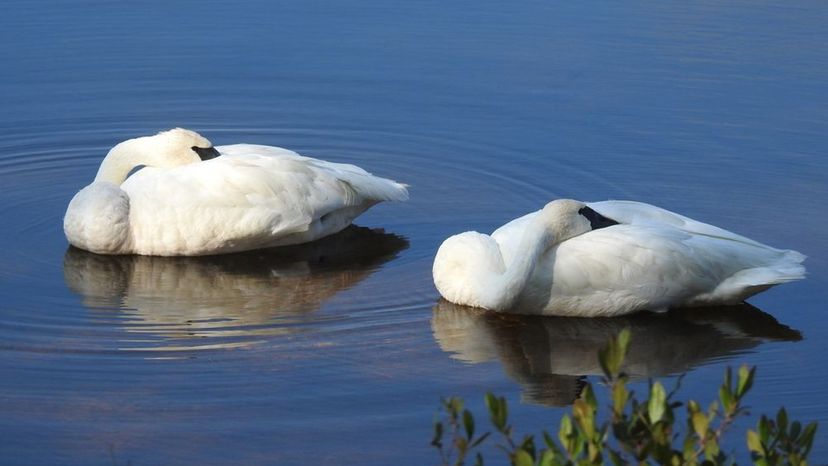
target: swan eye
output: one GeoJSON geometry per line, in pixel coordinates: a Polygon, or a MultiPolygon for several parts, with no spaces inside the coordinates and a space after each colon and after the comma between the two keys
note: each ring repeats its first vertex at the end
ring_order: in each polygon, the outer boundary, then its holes
{"type": "Polygon", "coordinates": [[[209,160],[220,156],[220,154],[214,147],[202,148],[194,145],[191,149],[196,152],[199,157],[203,161],[209,160]]]}
{"type": "Polygon", "coordinates": [[[578,211],[578,213],[588,219],[593,230],[608,227],[614,225],[618,225],[619,222],[603,216],[589,207],[585,206],[578,211]]]}

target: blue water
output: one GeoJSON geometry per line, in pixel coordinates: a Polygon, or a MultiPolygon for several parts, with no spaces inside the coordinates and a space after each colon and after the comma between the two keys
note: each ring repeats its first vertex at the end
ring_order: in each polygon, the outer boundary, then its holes
{"type": "Polygon", "coordinates": [[[634,367],[638,377],[687,375],[681,393],[704,402],[712,400],[726,365],[758,365],[757,383],[748,400],[753,415],[735,425],[731,447],[742,449],[743,430],[784,403],[793,417],[822,423],[812,457],[819,463],[828,459],[828,370],[825,365],[828,289],[828,158],[828,4],[821,2],[576,2],[422,1],[60,2],[5,0],[0,21],[0,220],[0,463],[9,465],[344,464],[435,464],[438,457],[428,444],[440,396],[461,395],[482,415],[482,394],[491,389],[508,397],[514,422],[523,433],[552,427],[595,367],[590,355],[605,337],[625,324],[634,327],[634,367]],[[750,299],[753,307],[603,321],[502,319],[441,303],[430,279],[431,258],[444,237],[468,229],[487,231],[558,196],[593,200],[625,198],[647,201],[775,245],[806,253],[809,277],[750,299]],[[105,152],[118,141],[175,126],[196,129],[217,145],[244,142],[279,145],[319,158],[352,163],[411,185],[409,203],[377,206],[357,221],[361,227],[318,247],[217,259],[104,258],[69,249],[60,226],[70,196],[90,181],[105,152]]]}

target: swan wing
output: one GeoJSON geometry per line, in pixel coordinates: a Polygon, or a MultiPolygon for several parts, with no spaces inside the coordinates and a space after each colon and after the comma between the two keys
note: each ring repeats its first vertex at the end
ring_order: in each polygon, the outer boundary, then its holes
{"type": "Polygon", "coordinates": [[[351,219],[375,203],[385,200],[402,200],[408,196],[404,185],[372,175],[352,165],[328,163],[302,156],[282,148],[241,144],[216,147],[223,155],[210,160],[169,169],[147,167],[137,172],[121,185],[130,198],[133,236],[153,243],[136,248],[163,254],[196,253],[201,250],[248,249],[252,246],[275,245],[272,240],[292,234],[304,234],[298,242],[307,241],[319,236],[316,230],[328,232],[319,226],[319,220],[329,214],[336,214],[337,224],[347,225],[351,219]]]}
{"type": "MultiPolygon", "coordinates": [[[[545,309],[544,313],[585,316],[616,315],[642,309],[661,310],[676,306],[736,303],[773,285],[803,278],[805,273],[802,263],[805,256],[795,251],[776,249],[722,229],[647,204],[623,201],[607,201],[588,205],[601,214],[619,221],[620,225],[595,230],[568,240],[551,249],[536,268],[524,292],[522,305],[527,311],[545,309]]],[[[523,232],[539,213],[534,212],[518,218],[497,229],[491,236],[498,242],[504,263],[510,263],[516,255],[525,252],[519,250],[523,232]]]]}
{"type": "Polygon", "coordinates": [[[645,224],[668,225],[672,227],[692,234],[701,235],[760,246],[768,247],[756,241],[721,228],[689,218],[662,208],[645,203],[633,201],[615,200],[586,203],[588,206],[603,215],[620,223],[637,225],[645,224]]]}
{"type": "Polygon", "coordinates": [[[623,314],[648,305],[653,310],[666,309],[670,304],[688,295],[699,293],[714,287],[720,272],[709,270],[717,263],[705,254],[698,254],[688,242],[692,236],[677,229],[669,229],[646,226],[619,225],[584,234],[566,241],[550,251],[544,259],[544,266],[536,269],[532,284],[548,293],[549,305],[563,314],[571,312],[581,315],[594,312],[598,315],[604,314],[603,309],[621,310],[623,314]]]}
{"type": "Polygon", "coordinates": [[[628,311],[641,309],[662,310],[675,306],[738,302],[772,285],[802,278],[804,271],[799,254],[729,239],[691,233],[665,225],[642,224],[638,225],[619,225],[590,232],[563,242],[547,254],[545,267],[538,268],[538,283],[552,283],[550,306],[565,309],[581,309],[581,313],[605,309],[628,311]]]}
{"type": "Polygon", "coordinates": [[[360,167],[350,164],[330,162],[300,155],[295,152],[280,147],[246,144],[237,144],[225,146],[218,146],[217,150],[223,155],[242,156],[249,156],[253,155],[278,160],[302,163],[319,173],[335,178],[341,183],[349,185],[363,200],[376,201],[404,201],[408,199],[408,193],[405,185],[391,180],[375,176],[360,167]]]}

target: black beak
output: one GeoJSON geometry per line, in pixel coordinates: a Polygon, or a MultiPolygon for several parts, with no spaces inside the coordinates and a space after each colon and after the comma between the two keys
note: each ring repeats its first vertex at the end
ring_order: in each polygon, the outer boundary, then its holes
{"type": "Polygon", "coordinates": [[[578,213],[586,218],[590,221],[591,227],[593,230],[607,227],[620,224],[618,222],[609,218],[603,216],[589,207],[585,206],[578,211],[578,213]]]}
{"type": "Polygon", "coordinates": [[[214,147],[202,148],[193,145],[192,150],[196,152],[202,161],[210,160],[217,157],[221,155],[214,147]]]}

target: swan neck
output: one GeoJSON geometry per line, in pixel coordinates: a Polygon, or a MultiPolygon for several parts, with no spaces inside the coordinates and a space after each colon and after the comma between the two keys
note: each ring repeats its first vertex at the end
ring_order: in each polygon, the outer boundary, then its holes
{"type": "Polygon", "coordinates": [[[131,171],[138,166],[144,164],[144,155],[141,149],[141,138],[137,138],[120,143],[111,149],[102,162],[95,178],[95,182],[108,182],[118,185],[122,184],[126,179],[131,171]]]}
{"type": "Polygon", "coordinates": [[[515,303],[525,288],[536,266],[544,254],[553,243],[553,239],[549,231],[539,222],[534,222],[524,232],[519,246],[510,264],[507,265],[499,280],[500,284],[496,293],[502,298],[497,307],[502,310],[511,308],[515,303]]]}

